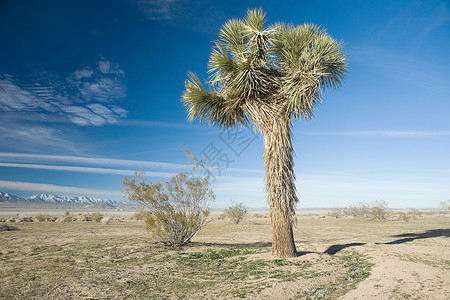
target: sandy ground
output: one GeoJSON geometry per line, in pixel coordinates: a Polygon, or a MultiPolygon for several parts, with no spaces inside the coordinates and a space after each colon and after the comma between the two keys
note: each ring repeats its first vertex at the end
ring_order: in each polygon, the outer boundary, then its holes
{"type": "Polygon", "coordinates": [[[426,240],[408,240],[404,244],[398,243],[377,245],[372,243],[357,250],[362,251],[371,257],[370,261],[374,264],[371,271],[371,275],[367,279],[360,283],[356,289],[349,292],[340,299],[450,299],[450,247],[449,238],[450,228],[442,232],[443,236],[435,237],[431,237],[426,240]]]}
{"type": "MultiPolygon", "coordinates": [[[[422,216],[408,222],[393,217],[387,221],[373,221],[345,218],[336,219],[325,215],[298,215],[298,224],[294,233],[299,256],[291,260],[312,264],[318,273],[324,274],[315,280],[303,280],[299,278],[277,284],[265,289],[257,295],[250,294],[245,297],[251,299],[306,299],[295,297],[297,290],[314,290],[319,286],[343,274],[347,270],[326,262],[338,262],[337,257],[349,251],[355,251],[363,255],[373,264],[369,276],[338,299],[450,299],[450,215],[438,214],[422,216]]],[[[138,250],[144,247],[148,234],[135,223],[124,223],[109,226],[92,224],[86,227],[87,233],[83,235],[70,229],[76,224],[57,225],[66,231],[55,234],[52,224],[24,224],[21,230],[15,233],[2,232],[0,240],[7,242],[0,246],[1,254],[4,259],[33,260],[47,255],[44,249],[61,248],[61,251],[68,251],[85,240],[95,239],[99,242],[104,239],[103,243],[115,249],[114,240],[123,239],[123,246],[118,246],[117,251],[126,252],[129,247],[138,250]],[[44,240],[34,234],[34,227],[46,228],[44,240]],[[38,247],[40,239],[49,245],[38,247]]],[[[206,250],[214,245],[243,245],[247,247],[253,246],[270,249],[271,236],[269,219],[261,216],[250,215],[240,224],[234,225],[228,220],[212,220],[193,240],[197,245],[205,242],[205,246],[192,247],[192,251],[206,250]]],[[[268,252],[254,255],[254,259],[274,260],[268,252]]],[[[155,271],[148,265],[149,270],[138,269],[144,273],[142,281],[155,271]]],[[[137,276],[135,272],[123,271],[124,276],[137,276]]],[[[319,294],[315,293],[311,299],[326,299],[319,294]]],[[[101,255],[98,259],[108,261],[108,256],[101,255]]],[[[87,263],[75,259],[75,263],[83,265],[87,263]]],[[[101,286],[92,286],[92,289],[101,289],[101,286]]],[[[93,255],[85,252],[87,258],[93,255]]],[[[6,270],[6,264],[2,267],[6,270]]]]}
{"type": "MultiPolygon", "coordinates": [[[[300,255],[297,260],[313,261],[322,258],[324,254],[338,255],[341,250],[354,250],[367,256],[373,265],[370,276],[363,281],[354,289],[345,294],[341,299],[450,299],[450,215],[436,215],[421,216],[408,222],[396,220],[394,216],[390,221],[370,221],[337,219],[329,218],[324,215],[299,215],[298,220],[298,225],[294,233],[300,255]]],[[[267,240],[267,236],[256,231],[247,240],[254,241],[267,240]]],[[[231,236],[223,232],[220,237],[225,241],[235,241],[241,237],[237,235],[231,236]]]]}

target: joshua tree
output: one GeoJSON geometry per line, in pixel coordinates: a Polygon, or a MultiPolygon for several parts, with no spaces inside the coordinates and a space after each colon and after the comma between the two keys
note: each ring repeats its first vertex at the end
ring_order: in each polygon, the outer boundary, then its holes
{"type": "Polygon", "coordinates": [[[187,109],[190,121],[196,119],[223,127],[246,125],[251,122],[257,127],[264,139],[265,180],[273,233],[272,254],[277,257],[292,257],[297,255],[293,235],[293,225],[297,200],[293,167],[293,150],[291,140],[292,119],[312,119],[315,106],[321,102],[321,87],[339,87],[345,77],[347,65],[342,43],[330,37],[325,30],[311,24],[307,24],[296,26],[280,23],[265,28],[265,13],[260,9],[248,10],[244,19],[232,19],[225,23],[219,33],[219,40],[215,41],[208,65],[211,76],[207,83],[208,89],[204,87],[200,79],[193,73],[189,73],[182,100],[187,109]]]}

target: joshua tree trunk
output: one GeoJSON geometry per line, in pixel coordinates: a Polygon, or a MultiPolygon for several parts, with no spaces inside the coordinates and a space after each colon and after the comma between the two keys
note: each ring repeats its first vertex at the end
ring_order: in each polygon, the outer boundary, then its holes
{"type": "Polygon", "coordinates": [[[272,255],[276,257],[296,257],[296,250],[293,235],[293,226],[295,214],[295,205],[297,201],[295,185],[295,176],[293,170],[293,150],[291,140],[291,130],[290,126],[291,122],[288,116],[285,116],[278,106],[261,105],[257,105],[247,106],[247,111],[260,130],[264,138],[264,156],[266,173],[265,177],[268,202],[270,206],[270,212],[272,228],[272,255]]]}

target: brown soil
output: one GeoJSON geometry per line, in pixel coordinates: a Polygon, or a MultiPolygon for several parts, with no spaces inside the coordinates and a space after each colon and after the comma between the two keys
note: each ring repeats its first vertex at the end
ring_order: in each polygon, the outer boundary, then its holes
{"type": "Polygon", "coordinates": [[[298,225],[294,232],[299,257],[279,261],[270,255],[270,224],[269,219],[261,216],[248,217],[241,223],[236,225],[229,220],[212,220],[194,239],[191,245],[177,250],[151,245],[142,221],[122,220],[117,219],[109,224],[93,222],[55,223],[39,222],[5,223],[20,229],[16,231],[0,231],[0,299],[16,298],[21,299],[126,299],[133,298],[178,299],[231,299],[235,298],[258,299],[450,299],[450,215],[421,216],[408,222],[393,218],[386,221],[374,221],[313,215],[298,217],[298,225]],[[218,259],[195,258],[195,255],[218,254],[224,249],[235,249],[238,254],[218,259]],[[368,277],[360,275],[363,269],[368,266],[373,263],[368,277]]]}

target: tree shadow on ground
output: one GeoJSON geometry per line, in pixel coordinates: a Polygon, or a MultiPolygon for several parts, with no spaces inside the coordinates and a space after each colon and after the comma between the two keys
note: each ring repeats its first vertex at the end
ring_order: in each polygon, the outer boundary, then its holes
{"type": "Polygon", "coordinates": [[[345,244],[338,244],[330,246],[328,249],[323,252],[305,251],[298,251],[297,254],[298,257],[308,254],[314,253],[317,254],[326,254],[333,255],[342,250],[349,247],[357,246],[361,246],[366,244],[368,243],[349,243],[345,244]]]}
{"type": "Polygon", "coordinates": [[[349,247],[366,245],[368,243],[350,243],[346,244],[339,244],[330,246],[324,253],[325,254],[333,255],[342,250],[349,247]]]}
{"type": "MultiPolygon", "coordinates": [[[[414,240],[431,238],[440,237],[450,237],[450,229],[432,229],[434,230],[429,230],[422,233],[408,233],[395,235],[391,236],[401,238],[390,242],[380,243],[376,243],[374,244],[381,245],[400,244],[414,241],[414,240]]],[[[358,243],[354,243],[340,244],[332,245],[322,253],[325,254],[333,255],[344,249],[349,247],[360,246],[366,245],[368,243],[358,243]]],[[[300,251],[302,252],[297,252],[297,256],[302,256],[310,253],[314,253],[321,254],[320,252],[300,251]]]]}
{"type": "MultiPolygon", "coordinates": [[[[390,242],[381,243],[375,242],[375,244],[380,245],[400,244],[414,241],[414,240],[431,238],[440,237],[450,237],[450,229],[434,229],[419,233],[407,233],[395,235],[391,236],[394,237],[401,238],[390,242]]],[[[271,242],[238,243],[220,243],[198,242],[193,242],[188,245],[191,246],[207,246],[226,247],[249,248],[266,248],[272,246],[271,242]]],[[[331,245],[328,249],[323,252],[307,251],[297,251],[297,257],[305,255],[314,253],[319,254],[323,254],[334,255],[345,248],[365,245],[368,243],[358,242],[354,242],[352,243],[331,245]]]]}
{"type": "Polygon", "coordinates": [[[395,237],[401,237],[403,238],[399,239],[389,242],[383,243],[375,243],[378,244],[400,244],[413,241],[415,240],[439,237],[450,237],[450,229],[432,229],[434,230],[429,230],[422,233],[408,233],[396,235],[392,236],[395,237]]]}
{"type": "Polygon", "coordinates": [[[309,251],[297,251],[296,253],[297,257],[298,257],[309,254],[313,253],[320,254],[319,252],[309,251]]]}

